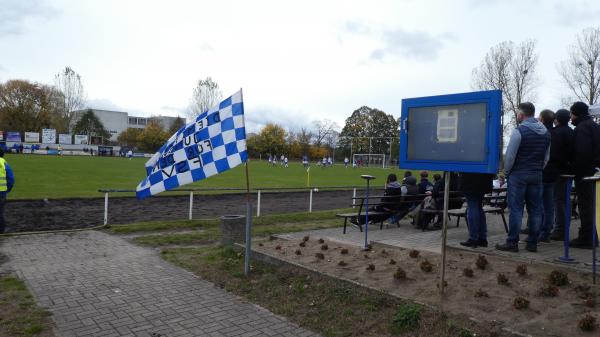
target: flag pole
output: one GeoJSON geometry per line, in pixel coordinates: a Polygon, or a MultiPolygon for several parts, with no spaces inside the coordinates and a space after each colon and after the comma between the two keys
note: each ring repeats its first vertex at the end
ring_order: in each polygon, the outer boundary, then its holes
{"type": "MultiPolygon", "coordinates": [[[[245,236],[245,250],[244,271],[244,275],[248,276],[250,272],[251,246],[251,235],[252,215],[251,200],[250,195],[249,172],[249,156],[245,163],[246,189],[246,213],[245,236]]],[[[240,89],[241,99],[243,105],[243,96],[242,89],[240,89]]],[[[243,113],[242,117],[244,121],[244,128],[245,126],[245,113],[243,113]]]]}

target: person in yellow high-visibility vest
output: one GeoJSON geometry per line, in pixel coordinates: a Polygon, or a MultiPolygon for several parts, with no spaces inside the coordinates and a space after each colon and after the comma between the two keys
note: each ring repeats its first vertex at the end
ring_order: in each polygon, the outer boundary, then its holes
{"type": "Polygon", "coordinates": [[[4,150],[0,147],[0,234],[4,233],[5,229],[4,208],[6,203],[7,195],[12,189],[15,181],[14,176],[12,170],[4,158],[4,150]]]}

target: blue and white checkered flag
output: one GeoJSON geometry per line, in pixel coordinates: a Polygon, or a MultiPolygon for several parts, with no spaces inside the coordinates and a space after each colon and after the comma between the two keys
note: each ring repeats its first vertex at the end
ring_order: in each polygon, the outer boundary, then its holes
{"type": "Polygon", "coordinates": [[[226,99],[216,106],[198,116],[195,120],[178,130],[148,161],[145,165],[148,176],[137,186],[136,195],[139,200],[150,196],[224,172],[247,161],[246,140],[242,91],[240,91],[226,99]]]}

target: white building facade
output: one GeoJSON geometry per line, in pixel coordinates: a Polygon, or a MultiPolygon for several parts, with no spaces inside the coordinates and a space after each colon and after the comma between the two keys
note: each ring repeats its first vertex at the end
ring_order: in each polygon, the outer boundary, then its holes
{"type": "MultiPolygon", "coordinates": [[[[131,116],[126,112],[95,109],[91,109],[93,112],[96,117],[101,121],[105,128],[111,135],[110,141],[116,141],[119,134],[129,128],[144,128],[151,119],[158,120],[164,128],[169,129],[178,117],[164,116],[143,117],[131,116]]],[[[76,116],[73,125],[78,121],[81,115],[90,109],[82,109],[74,112],[76,116]]]]}

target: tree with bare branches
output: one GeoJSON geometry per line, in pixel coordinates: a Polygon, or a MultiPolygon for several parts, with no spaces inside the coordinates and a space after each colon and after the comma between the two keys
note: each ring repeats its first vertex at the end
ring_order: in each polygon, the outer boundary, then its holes
{"type": "Polygon", "coordinates": [[[314,130],[314,144],[317,146],[321,146],[324,141],[333,133],[337,131],[335,130],[340,128],[339,127],[336,122],[326,119],[323,120],[318,120],[313,122],[314,130]]]}
{"type": "Polygon", "coordinates": [[[217,82],[213,81],[212,77],[208,77],[203,80],[199,80],[193,91],[191,102],[188,111],[188,115],[191,121],[192,120],[202,113],[207,111],[214,106],[219,103],[222,97],[222,93],[217,82]]]}
{"type": "Polygon", "coordinates": [[[586,102],[591,105],[597,103],[600,96],[600,28],[587,28],[578,35],[576,44],[572,45],[569,58],[561,63],[559,69],[559,73],[572,93],[578,100],[586,102]]]}
{"type": "Polygon", "coordinates": [[[534,100],[535,92],[538,82],[535,75],[538,58],[535,40],[527,40],[517,45],[510,41],[506,41],[492,47],[488,52],[480,65],[473,70],[472,75],[472,88],[479,90],[490,90],[497,89],[502,91],[503,95],[503,127],[505,131],[517,125],[518,106],[521,102],[534,100]]]}
{"type": "Polygon", "coordinates": [[[56,124],[63,124],[57,128],[61,131],[69,131],[73,126],[74,122],[74,111],[81,109],[84,107],[86,99],[84,89],[80,75],[71,68],[67,66],[62,71],[55,75],[54,81],[55,83],[55,87],[59,94],[58,96],[62,101],[61,113],[60,114],[61,123],[56,124]]]}

